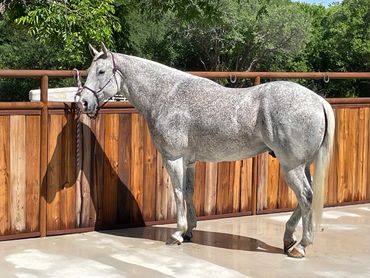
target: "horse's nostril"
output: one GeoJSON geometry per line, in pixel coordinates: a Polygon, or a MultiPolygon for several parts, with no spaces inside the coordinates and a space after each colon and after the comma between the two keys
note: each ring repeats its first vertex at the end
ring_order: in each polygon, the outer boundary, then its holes
{"type": "Polygon", "coordinates": [[[87,101],[83,101],[83,106],[85,107],[89,106],[88,105],[87,101]]]}

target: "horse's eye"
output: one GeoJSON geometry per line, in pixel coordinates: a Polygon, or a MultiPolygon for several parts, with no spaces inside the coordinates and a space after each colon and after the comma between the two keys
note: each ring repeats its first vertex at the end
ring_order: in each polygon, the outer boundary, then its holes
{"type": "Polygon", "coordinates": [[[106,72],[103,70],[99,70],[98,74],[104,74],[106,72]]]}

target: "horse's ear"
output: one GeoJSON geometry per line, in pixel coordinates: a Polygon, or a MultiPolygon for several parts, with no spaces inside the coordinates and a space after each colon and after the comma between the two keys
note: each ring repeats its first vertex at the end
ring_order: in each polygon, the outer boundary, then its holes
{"type": "Polygon", "coordinates": [[[102,50],[103,52],[106,57],[108,56],[108,54],[109,50],[107,48],[104,43],[101,44],[102,50]]]}
{"type": "Polygon", "coordinates": [[[99,53],[89,42],[89,50],[92,56],[94,57],[99,53]]]}

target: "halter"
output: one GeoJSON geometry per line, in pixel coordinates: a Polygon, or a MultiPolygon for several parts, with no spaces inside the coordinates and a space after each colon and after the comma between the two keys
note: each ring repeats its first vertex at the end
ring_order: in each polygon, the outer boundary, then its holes
{"type": "MultiPolygon", "coordinates": [[[[98,105],[94,114],[91,114],[87,113],[88,117],[92,119],[96,119],[97,116],[99,111],[114,95],[113,95],[109,98],[105,100],[104,99],[104,94],[103,97],[104,102],[100,105],[99,104],[100,100],[99,99],[99,93],[101,93],[104,89],[112,80],[114,78],[118,88],[118,83],[116,77],[116,73],[119,73],[123,78],[123,74],[117,66],[114,59],[113,53],[111,53],[113,68],[113,73],[112,75],[104,85],[103,87],[96,91],[92,89],[85,85],[83,87],[80,80],[80,75],[78,70],[74,69],[75,73],[76,71],[75,77],[77,84],[78,88],[77,93],[76,92],[74,99],[76,103],[76,97],[78,96],[80,97],[83,90],[84,89],[86,89],[93,93],[96,99],[98,105]]],[[[77,107],[78,111],[77,110],[78,114],[80,113],[80,109],[81,108],[77,107]]]]}

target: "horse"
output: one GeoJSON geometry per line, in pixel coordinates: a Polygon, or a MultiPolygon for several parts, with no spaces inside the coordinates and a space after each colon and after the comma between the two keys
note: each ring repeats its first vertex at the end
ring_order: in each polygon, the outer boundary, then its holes
{"type": "Polygon", "coordinates": [[[146,119],[154,144],[162,156],[164,165],[169,174],[173,187],[177,211],[177,228],[168,241],[177,245],[192,239],[192,231],[197,225],[193,201],[195,162],[199,160],[212,162],[242,160],[268,151],[277,158],[283,170],[286,181],[297,197],[298,204],[286,224],[283,239],[284,251],[289,257],[300,258],[305,257],[306,247],[312,244],[315,232],[319,229],[322,217],[325,177],[333,143],[335,120],[332,108],[326,100],[312,91],[296,83],[285,81],[275,81],[247,88],[227,88],[205,78],[198,77],[156,62],[133,56],[111,52],[102,44],[101,52],[89,45],[93,60],[89,68],[85,84],[78,93],[78,105],[82,111],[93,116],[107,100],[118,93],[123,94],[127,99],[146,119]],[[302,238],[298,243],[294,234],[300,218],[302,221],[302,238]],[[313,161],[316,165],[313,178],[311,177],[310,166],[313,161]]]}

